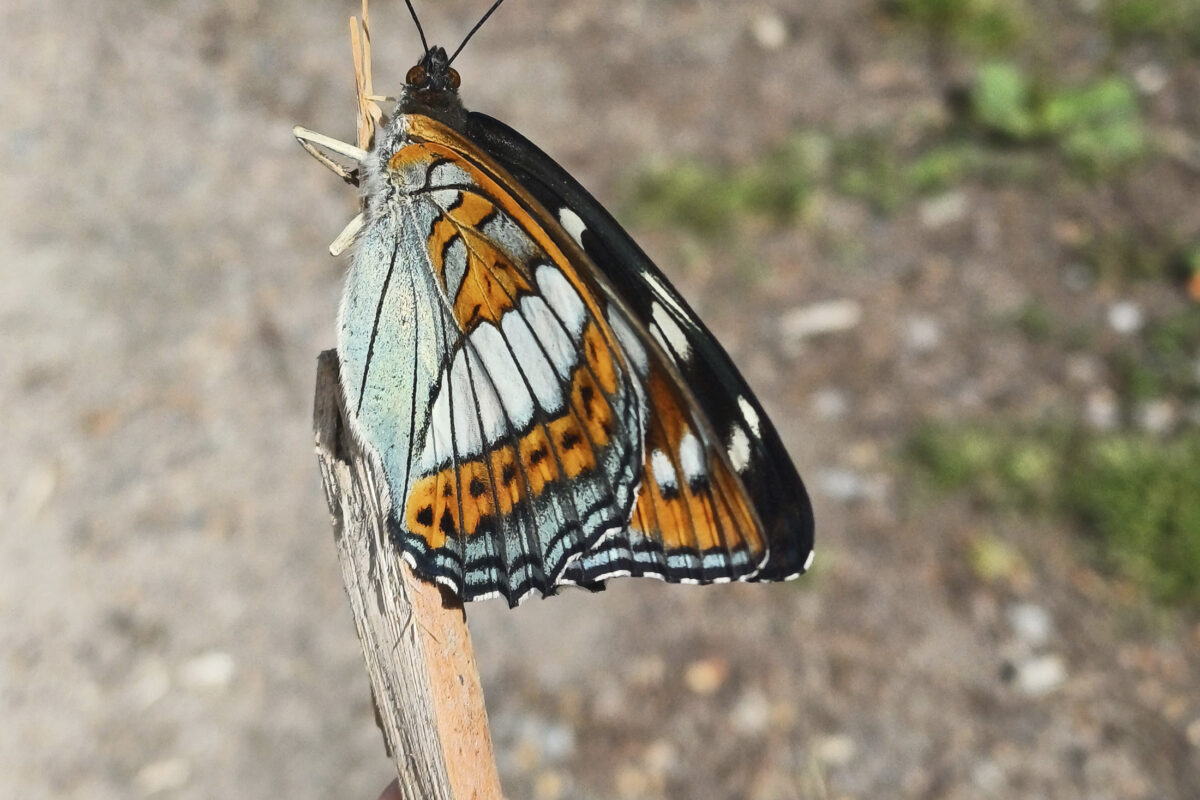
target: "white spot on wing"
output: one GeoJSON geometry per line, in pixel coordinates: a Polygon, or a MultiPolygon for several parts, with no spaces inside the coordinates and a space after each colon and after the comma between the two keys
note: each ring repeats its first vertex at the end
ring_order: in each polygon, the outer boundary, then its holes
{"type": "Polygon", "coordinates": [[[430,197],[437,206],[444,211],[458,202],[461,194],[460,190],[454,189],[441,189],[430,192],[430,197]]]}
{"type": "Polygon", "coordinates": [[[438,465],[441,459],[441,454],[450,454],[450,415],[448,395],[442,388],[439,393],[433,405],[430,415],[430,421],[425,444],[420,460],[419,466],[421,471],[427,471],[438,465]]]}
{"type": "Polygon", "coordinates": [[[802,569],[806,572],[809,570],[813,562],[815,554],[815,550],[811,550],[807,556],[802,569]]]}
{"type": "Polygon", "coordinates": [[[563,407],[563,398],[560,382],[530,328],[520,314],[508,313],[501,318],[501,327],[512,351],[508,358],[515,357],[520,366],[542,409],[549,412],[556,412],[563,407]]]}
{"type": "Polygon", "coordinates": [[[658,325],[651,323],[648,326],[650,333],[663,352],[671,356],[671,351],[664,336],[658,325]]]}
{"type": "Polygon", "coordinates": [[[746,433],[741,426],[735,424],[731,428],[727,449],[728,455],[733,466],[738,472],[742,472],[749,466],[750,458],[750,443],[746,433]]]}
{"type": "Polygon", "coordinates": [[[493,384],[498,395],[497,404],[503,407],[495,409],[495,417],[485,412],[485,428],[489,442],[495,441],[505,429],[507,420],[516,428],[524,427],[532,419],[534,407],[532,398],[501,332],[491,324],[481,324],[471,334],[470,341],[482,360],[481,368],[471,364],[477,373],[486,370],[486,375],[477,375],[476,382],[493,384]]]}
{"type": "Polygon", "coordinates": [[[560,378],[564,380],[568,380],[577,361],[577,351],[570,339],[544,299],[536,296],[527,296],[521,300],[519,311],[551,361],[560,378]]]}
{"type": "Polygon", "coordinates": [[[641,275],[646,282],[652,287],[656,294],[656,298],[664,301],[674,309],[682,317],[687,318],[689,315],[679,302],[675,298],[674,291],[659,278],[648,271],[642,271],[641,275]]]}
{"type": "Polygon", "coordinates": [[[522,428],[531,422],[536,404],[551,414],[563,408],[562,382],[568,378],[576,360],[575,347],[545,300],[539,297],[525,297],[519,308],[504,315],[499,328],[489,323],[480,324],[470,335],[468,342],[456,355],[442,382],[431,409],[430,424],[421,458],[421,468],[432,468],[452,453],[462,456],[475,455],[510,432],[510,428],[522,428]]]}
{"type": "Polygon", "coordinates": [[[656,449],[651,453],[651,464],[656,483],[663,489],[678,490],[678,485],[673,465],[666,453],[656,449]]]}
{"type": "Polygon", "coordinates": [[[559,210],[559,219],[562,226],[577,244],[582,247],[582,234],[587,228],[582,220],[575,212],[568,208],[564,207],[559,210]]]}
{"type": "Polygon", "coordinates": [[[456,357],[451,378],[453,386],[454,414],[454,445],[456,453],[463,456],[470,456],[482,452],[483,440],[477,408],[479,404],[471,374],[478,371],[478,363],[472,363],[468,369],[467,351],[463,350],[456,357]]]}
{"type": "Polygon", "coordinates": [[[758,414],[752,405],[745,396],[739,396],[738,401],[739,407],[753,434],[757,438],[761,438],[760,421],[758,414]]]}
{"type": "Polygon", "coordinates": [[[686,361],[690,358],[690,343],[684,333],[675,320],[659,302],[653,302],[652,307],[652,318],[669,344],[670,350],[679,358],[686,361]]]}
{"type": "Polygon", "coordinates": [[[638,374],[644,377],[648,374],[649,367],[647,354],[638,336],[630,326],[624,315],[614,307],[610,306],[607,313],[608,320],[618,342],[625,353],[629,358],[638,374]]]}
{"type": "MultiPolygon", "coordinates": [[[[481,452],[483,443],[478,416],[476,412],[477,402],[476,394],[468,377],[465,350],[460,350],[447,373],[443,374],[442,384],[432,410],[425,444],[420,461],[422,469],[428,469],[437,465],[439,458],[453,454],[468,456],[481,452]],[[453,396],[453,407],[449,400],[453,396]]],[[[473,359],[472,370],[478,369],[478,362],[473,359]]]]}
{"type": "Polygon", "coordinates": [[[694,434],[689,431],[682,437],[679,447],[680,464],[686,480],[691,484],[706,478],[707,465],[703,446],[694,434]]]}
{"type": "Polygon", "coordinates": [[[564,275],[556,268],[543,264],[537,269],[535,278],[542,295],[548,304],[558,316],[573,338],[582,331],[587,314],[587,310],[582,300],[564,275]]]}

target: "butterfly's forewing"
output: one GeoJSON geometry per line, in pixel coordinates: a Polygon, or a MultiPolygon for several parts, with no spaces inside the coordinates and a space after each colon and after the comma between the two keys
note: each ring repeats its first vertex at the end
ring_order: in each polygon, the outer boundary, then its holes
{"type": "MultiPolygon", "coordinates": [[[[691,443],[667,427],[672,420],[692,423],[687,431],[701,437],[714,488],[711,506],[718,509],[717,521],[706,529],[711,536],[692,536],[692,542],[707,543],[720,538],[734,545],[723,558],[718,547],[696,559],[680,557],[670,564],[671,541],[656,542],[667,556],[637,557],[639,516],[652,529],[656,510],[665,506],[657,492],[637,503],[631,530],[613,535],[607,555],[603,546],[575,563],[567,575],[584,582],[612,571],[606,563],[607,556],[626,561],[629,574],[657,574],[672,580],[718,580],[732,577],[751,580],[782,580],[805,571],[811,556],[814,524],[808,494],[777,433],[727,354],[642,250],[601,205],[551,158],[505,124],[479,113],[471,113],[466,134],[500,164],[554,216],[600,272],[599,284],[627,313],[638,332],[649,334],[646,351],[664,357],[651,367],[651,389],[657,380],[673,389],[673,396],[651,392],[645,478],[642,495],[653,480],[655,450],[669,455],[682,483],[688,478],[680,457],[691,443]],[[761,529],[726,538],[727,522],[739,520],[743,504],[756,516],[761,529]],[[756,535],[765,539],[767,554],[748,570],[741,559],[757,555],[756,535]],[[653,565],[655,557],[666,558],[665,568],[653,565]]],[[[692,515],[691,524],[703,526],[704,516],[692,515]]]]}
{"type": "Polygon", "coordinates": [[[341,317],[339,344],[343,385],[356,430],[377,452],[388,480],[393,536],[420,571],[454,587],[467,600],[500,595],[514,605],[533,590],[550,594],[574,558],[629,520],[636,497],[645,421],[641,388],[590,285],[581,281],[555,239],[514,195],[488,159],[450,129],[423,116],[411,116],[401,145],[387,157],[383,192],[392,201],[373,212],[356,248],[341,317]]]}

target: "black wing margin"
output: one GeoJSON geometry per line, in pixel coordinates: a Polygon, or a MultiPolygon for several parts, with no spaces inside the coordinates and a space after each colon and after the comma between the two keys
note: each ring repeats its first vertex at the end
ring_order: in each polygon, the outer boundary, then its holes
{"type": "Polygon", "coordinates": [[[747,445],[748,463],[738,472],[764,527],[770,549],[769,558],[753,580],[776,581],[795,576],[806,569],[813,549],[814,516],[806,489],[774,427],[726,352],[642,249],[595,198],[550,157],[510,127],[486,115],[471,112],[466,127],[466,135],[511,173],[558,221],[566,208],[582,222],[579,243],[624,303],[657,335],[688,385],[695,400],[716,431],[729,440],[740,432],[739,440],[747,445]],[[664,336],[660,315],[668,316],[676,328],[664,336]]]}

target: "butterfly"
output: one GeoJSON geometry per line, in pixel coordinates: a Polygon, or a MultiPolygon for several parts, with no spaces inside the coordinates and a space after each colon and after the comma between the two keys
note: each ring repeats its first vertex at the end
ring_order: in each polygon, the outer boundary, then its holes
{"type": "Polygon", "coordinates": [[[406,0],[425,49],[387,115],[371,93],[365,2],[362,28],[353,25],[360,109],[357,147],[298,127],[294,133],[309,152],[361,190],[362,210],[330,248],[352,252],[338,324],[340,380],[351,431],[379,460],[389,493],[389,536],[418,573],[450,587],[467,601],[500,596],[513,607],[532,594],[552,595],[564,584],[599,590],[610,577],[650,576],[681,584],[787,580],[804,572],[811,564],[814,522],[808,494],[773,425],[725,351],[636,242],[566,170],[516,131],[490,116],[464,109],[454,57],[503,0],[497,0],[454,53],[428,45],[410,0],[406,0]]]}

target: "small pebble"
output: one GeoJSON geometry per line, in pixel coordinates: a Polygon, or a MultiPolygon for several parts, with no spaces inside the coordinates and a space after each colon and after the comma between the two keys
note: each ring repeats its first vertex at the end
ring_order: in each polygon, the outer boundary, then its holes
{"type": "Polygon", "coordinates": [[[1108,313],[1108,322],[1111,328],[1116,332],[1123,335],[1129,335],[1140,330],[1144,322],[1142,313],[1138,305],[1130,301],[1120,301],[1110,306],[1108,313]]]}
{"type": "Polygon", "coordinates": [[[603,683],[595,690],[593,697],[593,713],[598,719],[608,722],[621,720],[629,714],[628,699],[621,687],[614,683],[603,683]]]}
{"type": "Polygon", "coordinates": [[[132,676],[131,691],[135,706],[142,710],[156,703],[170,691],[170,677],[168,668],[160,659],[150,658],[138,665],[132,676]]]}
{"type": "Polygon", "coordinates": [[[1018,689],[1031,697],[1043,696],[1058,688],[1066,680],[1067,674],[1063,660],[1057,655],[1049,654],[1031,658],[1016,665],[1014,680],[1018,689]]]}
{"type": "Polygon", "coordinates": [[[1119,423],[1119,405],[1117,397],[1112,390],[1106,388],[1096,390],[1088,394],[1085,405],[1085,420],[1088,425],[1097,430],[1106,431],[1115,429],[1119,423]]]}
{"type": "Polygon", "coordinates": [[[855,300],[843,299],[819,303],[793,309],[783,314],[779,321],[780,332],[783,338],[797,341],[817,335],[854,329],[862,320],[862,306],[855,300]]]}
{"type": "Polygon", "coordinates": [[[1005,790],[1007,783],[1007,778],[1004,771],[994,760],[984,760],[972,769],[971,776],[975,785],[987,795],[1000,796],[1005,790]]]}
{"type": "Polygon", "coordinates": [[[774,51],[779,49],[787,43],[789,35],[786,23],[776,12],[768,10],[762,12],[755,16],[751,26],[751,33],[756,43],[763,49],[769,51],[774,51]]]}
{"type": "Polygon", "coordinates": [[[213,651],[194,658],[184,663],[179,669],[179,680],[182,685],[195,689],[224,689],[232,682],[236,669],[234,658],[229,653],[213,651]]]}
{"type": "Polygon", "coordinates": [[[723,659],[712,657],[693,662],[685,669],[685,683],[692,692],[701,695],[711,695],[720,689],[728,676],[729,670],[728,663],[723,659]]]}
{"type": "Polygon", "coordinates": [[[849,404],[843,392],[832,388],[823,388],[816,391],[812,397],[811,404],[814,413],[820,419],[829,421],[844,417],[848,411],[849,404]]]}
{"type": "Polygon", "coordinates": [[[903,334],[905,345],[912,351],[918,353],[924,353],[934,350],[942,343],[942,333],[940,325],[934,318],[926,316],[917,316],[911,318],[906,322],[903,334]]]}
{"type": "Polygon", "coordinates": [[[1053,630],[1053,624],[1049,613],[1042,607],[1032,603],[1017,603],[1010,607],[1007,614],[1009,623],[1016,635],[1022,640],[1034,648],[1044,645],[1049,639],[1053,630]]]}
{"type": "Polygon", "coordinates": [[[674,744],[666,740],[660,739],[651,743],[644,751],[643,762],[648,772],[654,775],[664,775],[669,774],[675,770],[678,762],[678,755],[674,744]]]}
{"type": "Polygon", "coordinates": [[[545,723],[541,732],[541,749],[545,760],[552,763],[562,761],[570,757],[575,749],[575,736],[573,730],[565,724],[557,723],[545,723]]]}
{"type": "Polygon", "coordinates": [[[1167,85],[1169,78],[1167,71],[1159,64],[1152,62],[1141,65],[1135,69],[1133,76],[1138,89],[1145,95],[1155,95],[1162,91],[1167,85]]]}
{"type": "Polygon", "coordinates": [[[921,203],[918,213],[923,226],[929,229],[937,229],[962,220],[967,216],[969,209],[969,197],[964,191],[951,191],[936,197],[931,198],[921,203]]]}
{"type": "Polygon", "coordinates": [[[539,767],[553,765],[569,759],[575,751],[576,740],[574,731],[568,724],[533,714],[523,714],[516,716],[497,716],[493,723],[493,729],[499,737],[511,742],[507,752],[515,765],[523,771],[531,771],[539,767]]]}
{"type": "Polygon", "coordinates": [[[1174,405],[1168,400],[1160,399],[1144,402],[1138,408],[1136,416],[1139,427],[1148,433],[1159,435],[1167,433],[1175,426],[1177,415],[1174,405]]]}
{"type": "Polygon", "coordinates": [[[188,761],[181,758],[170,758],[148,764],[141,768],[136,774],[133,781],[136,788],[144,797],[179,789],[187,785],[191,777],[191,767],[188,761]]]}
{"type": "Polygon", "coordinates": [[[850,469],[832,468],[818,472],[817,483],[822,494],[832,499],[842,502],[849,502],[862,499],[872,493],[868,482],[858,473],[850,469]]]}
{"type": "Polygon", "coordinates": [[[836,734],[820,738],[813,745],[813,755],[819,761],[830,766],[843,766],[849,763],[854,757],[857,749],[853,740],[848,735],[836,734]]]}
{"type": "Polygon", "coordinates": [[[566,781],[562,773],[555,771],[543,771],[536,778],[533,789],[534,797],[538,800],[558,800],[566,795],[566,781]]]}
{"type": "Polygon", "coordinates": [[[1067,357],[1066,366],[1066,376],[1070,381],[1083,385],[1091,385],[1098,382],[1102,374],[1101,363],[1096,357],[1089,355],[1074,354],[1067,357]]]}
{"type": "Polygon", "coordinates": [[[46,509],[50,506],[60,481],[60,469],[56,463],[44,462],[30,466],[26,471],[23,483],[17,493],[15,507],[20,510],[25,520],[34,520],[46,509]]]}
{"type": "Polygon", "coordinates": [[[757,691],[749,691],[741,697],[732,710],[730,721],[735,731],[750,736],[761,734],[768,728],[771,719],[772,709],[765,695],[757,691]]]}
{"type": "Polygon", "coordinates": [[[649,778],[644,771],[627,766],[618,769],[615,782],[618,796],[625,798],[643,798],[649,793],[651,786],[649,778]]]}
{"type": "Polygon", "coordinates": [[[666,665],[663,659],[657,656],[647,656],[636,659],[632,662],[628,671],[628,682],[633,686],[643,688],[661,686],[666,677],[666,665]]]}
{"type": "Polygon", "coordinates": [[[1200,717],[1188,724],[1186,731],[1186,737],[1193,748],[1200,750],[1200,717]]]}

